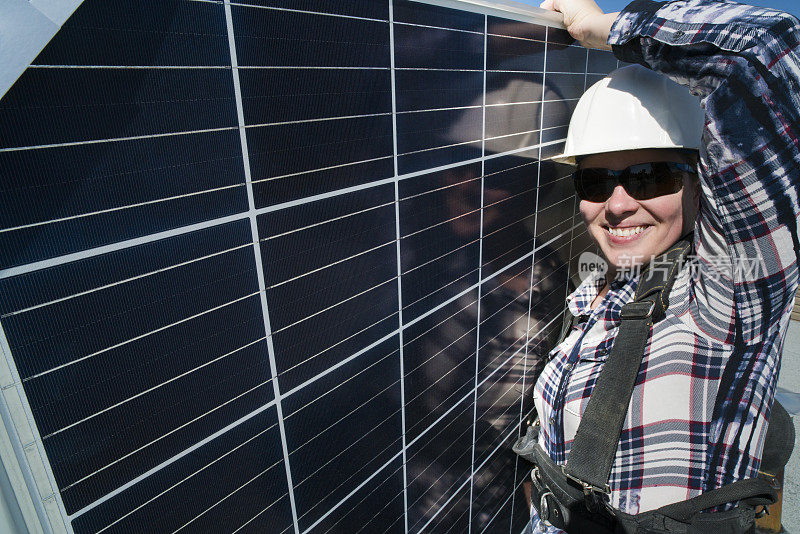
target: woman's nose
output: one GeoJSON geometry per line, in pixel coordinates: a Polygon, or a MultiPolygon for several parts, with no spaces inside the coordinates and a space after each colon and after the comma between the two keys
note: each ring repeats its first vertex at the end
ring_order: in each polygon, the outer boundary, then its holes
{"type": "Polygon", "coordinates": [[[606,202],[605,208],[608,216],[618,219],[637,211],[639,206],[638,201],[629,195],[621,185],[617,185],[613,191],[611,196],[606,202]]]}

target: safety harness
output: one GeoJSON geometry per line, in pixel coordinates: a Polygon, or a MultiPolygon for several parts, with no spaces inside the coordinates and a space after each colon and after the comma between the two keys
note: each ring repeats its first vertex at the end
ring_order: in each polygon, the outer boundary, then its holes
{"type": "MultiPolygon", "coordinates": [[[[620,436],[652,325],[664,318],[668,303],[668,295],[691,247],[691,237],[685,237],[643,269],[633,301],[623,306],[620,317],[621,322],[616,339],[597,381],[581,419],[566,465],[558,466],[538,443],[538,420],[527,429],[526,435],[519,439],[512,449],[533,464],[532,502],[541,520],[573,534],[648,534],[652,533],[719,534],[739,534],[753,531],[757,507],[765,507],[758,513],[764,513],[767,506],[778,501],[774,477],[745,479],[704,493],[696,497],[636,515],[627,514],[612,508],[609,503],[611,490],[608,483],[620,436]],[[699,512],[738,501],[739,505],[727,511],[704,513],[699,512]]],[[[567,310],[561,337],[562,341],[574,326],[575,318],[567,310]]]]}

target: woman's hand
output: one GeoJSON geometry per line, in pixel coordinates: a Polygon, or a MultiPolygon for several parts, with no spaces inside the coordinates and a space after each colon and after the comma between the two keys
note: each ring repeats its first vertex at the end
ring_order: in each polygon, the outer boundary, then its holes
{"type": "Polygon", "coordinates": [[[610,46],[606,44],[611,28],[619,13],[604,14],[593,0],[545,0],[540,4],[541,8],[562,13],[564,24],[568,32],[584,46],[588,48],[596,48],[610,50],[610,46]]]}

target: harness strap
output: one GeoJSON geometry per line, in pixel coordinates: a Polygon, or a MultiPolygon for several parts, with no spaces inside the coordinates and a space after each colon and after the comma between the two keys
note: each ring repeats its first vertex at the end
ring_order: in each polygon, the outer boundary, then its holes
{"type": "Polygon", "coordinates": [[[561,332],[557,341],[555,345],[560,345],[566,338],[572,330],[576,324],[578,318],[572,314],[568,308],[565,308],[564,313],[562,324],[561,332]]]}
{"type": "Polygon", "coordinates": [[[743,501],[752,506],[770,505],[777,501],[776,491],[772,483],[764,478],[758,477],[756,478],[744,479],[701,494],[693,498],[661,507],[656,512],[680,522],[689,522],[700,512],[707,509],[738,501],[743,501]]]}
{"type": "Polygon", "coordinates": [[[623,307],[620,316],[621,322],[615,342],[599,376],[582,417],[564,469],[564,475],[579,483],[587,496],[591,493],[610,493],[608,482],[630,400],[653,324],[663,318],[668,305],[668,295],[683,261],[691,248],[691,240],[687,238],[676,243],[673,247],[651,262],[641,274],[634,300],[623,307]]]}

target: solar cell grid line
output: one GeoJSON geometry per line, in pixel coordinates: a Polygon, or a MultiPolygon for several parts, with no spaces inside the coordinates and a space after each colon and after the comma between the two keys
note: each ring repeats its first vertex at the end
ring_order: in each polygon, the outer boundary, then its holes
{"type": "MultiPolygon", "coordinates": [[[[12,444],[15,454],[19,460],[20,466],[26,486],[31,489],[31,496],[36,517],[42,525],[42,530],[47,533],[55,533],[70,532],[70,527],[65,524],[66,513],[63,502],[58,493],[54,475],[47,461],[39,433],[33,420],[27,398],[22,391],[20,377],[13,358],[3,325],[0,323],[0,347],[5,365],[0,376],[2,382],[0,415],[10,437],[15,440],[12,444]]],[[[26,518],[35,524],[35,518],[26,518]]]]}
{"type": "MultiPolygon", "coordinates": [[[[252,235],[253,253],[257,274],[260,302],[266,339],[266,344],[273,389],[282,456],[284,465],[293,524],[295,534],[299,534],[299,525],[295,491],[287,442],[287,435],[282,404],[280,384],[273,340],[273,334],[267,296],[257,219],[255,212],[255,198],[252,180],[252,171],[250,163],[248,141],[245,129],[245,116],[238,61],[236,38],[234,34],[232,13],[230,3],[226,0],[224,7],[234,91],[236,97],[237,115],[243,163],[247,188],[250,230],[252,235]]],[[[262,471],[255,476],[259,477],[266,471],[262,471]]]]}
{"type": "Polygon", "coordinates": [[[522,513],[516,518],[511,517],[513,479],[516,460],[514,456],[504,454],[504,449],[510,448],[516,438],[515,431],[507,432],[503,439],[498,442],[494,450],[476,469],[477,475],[475,479],[480,483],[476,488],[474,500],[479,511],[472,520],[480,526],[482,532],[512,532],[513,519],[520,521],[528,514],[522,513]],[[500,488],[507,488],[507,491],[500,491],[500,488]]]}
{"type": "MultiPolygon", "coordinates": [[[[531,375],[539,369],[540,365],[532,365],[529,372],[529,350],[532,357],[533,351],[531,345],[531,319],[533,308],[534,277],[536,273],[536,242],[535,238],[538,234],[538,217],[535,216],[533,230],[534,238],[528,294],[528,305],[525,343],[524,347],[523,372],[519,416],[519,428],[518,433],[521,437],[524,427],[525,400],[528,395],[527,380],[530,371],[531,375]]],[[[544,71],[544,63],[546,59],[546,46],[548,34],[550,28],[546,26],[544,30],[545,47],[543,56],[543,63],[542,86],[541,90],[542,110],[540,117],[540,129],[544,128],[545,109],[544,104],[546,75],[544,71]]],[[[536,176],[535,214],[539,212],[539,190],[541,186],[542,166],[542,150],[541,146],[536,149],[538,162],[536,176]]],[[[514,512],[514,508],[518,495],[516,490],[512,496],[512,518],[514,512]]],[[[517,457],[515,467],[515,481],[517,478],[517,469],[521,460],[517,457]]],[[[546,328],[545,325],[537,334],[546,328]]]]}
{"type": "MultiPolygon", "coordinates": [[[[0,278],[7,278],[53,266],[68,263],[84,257],[90,257],[131,247],[141,244],[214,226],[247,217],[246,212],[243,212],[186,226],[88,249],[79,252],[66,254],[14,267],[0,269],[0,278]]],[[[259,215],[292,207],[339,195],[370,188],[387,183],[394,183],[394,177],[365,184],[343,188],[329,193],[325,193],[266,207],[256,210],[259,215]]],[[[473,162],[471,159],[463,162],[458,162],[441,166],[434,169],[413,172],[398,177],[399,181],[411,178],[433,171],[449,169],[473,162]]],[[[558,139],[540,145],[544,147],[563,143],[563,139],[558,139]]],[[[504,154],[491,154],[486,156],[487,160],[502,156],[504,154]]],[[[527,151],[528,147],[509,151],[508,153],[527,151]]],[[[474,162],[480,161],[479,157],[474,162]]]]}
{"type": "Polygon", "coordinates": [[[458,443],[471,442],[473,412],[472,405],[473,396],[471,391],[454,409],[448,417],[440,421],[420,440],[409,445],[409,470],[412,475],[409,481],[410,517],[413,521],[410,526],[413,532],[425,532],[425,526],[449,508],[459,510],[466,517],[462,528],[457,531],[464,532],[468,529],[469,489],[471,470],[471,447],[460,447],[458,443]],[[451,501],[465,486],[467,490],[459,496],[455,503],[451,501]]]}
{"type": "Polygon", "coordinates": [[[392,104],[393,161],[395,179],[394,186],[395,227],[398,301],[399,312],[398,317],[399,341],[400,392],[402,448],[403,506],[403,533],[409,534],[408,506],[407,440],[405,370],[404,347],[405,343],[402,290],[402,279],[400,215],[399,207],[400,203],[398,153],[397,116],[398,108],[397,75],[395,60],[394,20],[394,3],[390,0],[389,5],[390,66],[391,70],[392,104]]]}
{"type": "MultiPolygon", "coordinates": [[[[53,393],[59,391],[55,388],[47,387],[42,387],[44,388],[39,388],[39,390],[44,392],[44,393],[49,395],[53,393]]],[[[30,389],[34,384],[30,382],[28,382],[28,386],[26,386],[30,389]]],[[[31,390],[32,394],[36,392],[36,390],[31,390]]],[[[39,394],[33,396],[32,398],[37,398],[35,397],[39,394]]],[[[224,354],[224,351],[220,352],[224,354]]]]}
{"type": "MultiPolygon", "coordinates": [[[[481,153],[482,159],[481,168],[480,221],[480,228],[479,232],[480,240],[478,263],[478,281],[482,280],[484,237],[484,214],[485,204],[486,144],[487,130],[486,107],[486,92],[487,88],[486,75],[487,65],[488,17],[484,15],[483,48],[483,75],[481,97],[482,110],[481,129],[481,153]]],[[[476,322],[476,330],[473,398],[471,463],[469,499],[468,516],[468,533],[472,532],[473,501],[475,474],[476,442],[479,367],[480,363],[481,325],[481,300],[483,285],[478,286],[478,304],[476,322]]]]}
{"type": "Polygon", "coordinates": [[[254,67],[264,65],[279,67],[364,66],[385,68],[380,70],[293,69],[285,72],[248,69],[242,71],[246,97],[244,101],[257,207],[261,207],[283,202],[304,196],[352,185],[358,176],[362,182],[392,176],[391,154],[391,93],[389,65],[388,12],[374,20],[338,17],[307,11],[261,9],[257,6],[236,5],[234,9],[234,22],[241,46],[241,64],[254,67]],[[326,116],[330,120],[259,126],[266,121],[326,116]]]}
{"type": "MultiPolygon", "coordinates": [[[[297,472],[296,489],[300,505],[299,518],[303,532],[334,505],[345,499],[348,492],[375,472],[383,469],[401,453],[401,439],[399,393],[400,381],[397,337],[394,337],[368,354],[309,386],[300,394],[293,395],[287,402],[288,409],[287,428],[289,432],[291,454],[297,472]],[[350,387],[333,387],[334,383],[344,380],[355,380],[350,387]],[[299,407],[307,399],[315,399],[309,404],[299,407]]],[[[401,479],[396,479],[395,493],[402,494],[401,479]]],[[[373,506],[377,505],[377,495],[372,497],[373,506]]]]}

